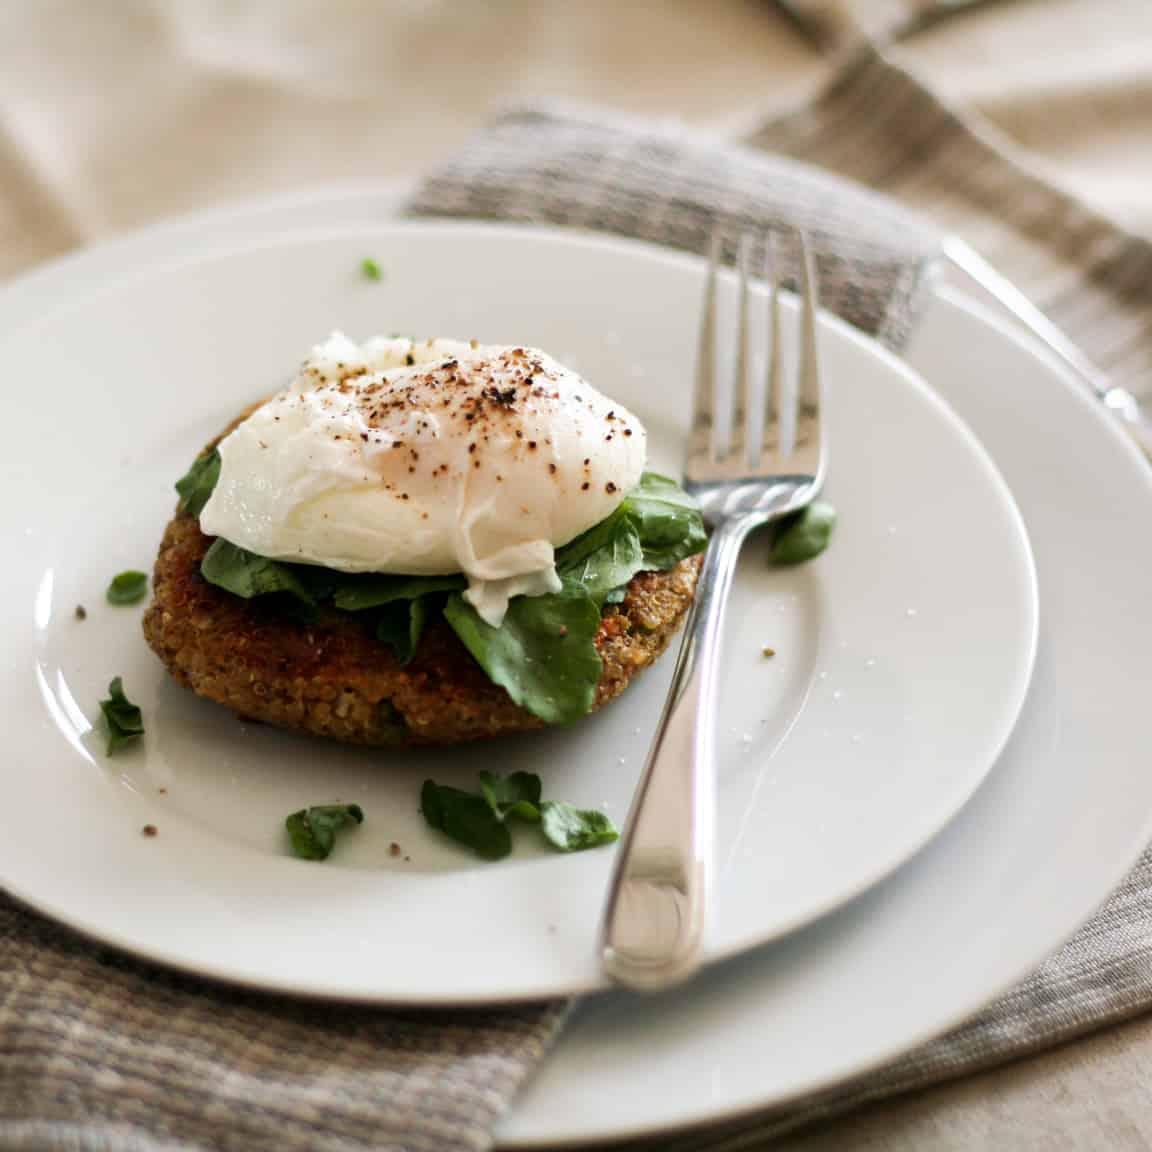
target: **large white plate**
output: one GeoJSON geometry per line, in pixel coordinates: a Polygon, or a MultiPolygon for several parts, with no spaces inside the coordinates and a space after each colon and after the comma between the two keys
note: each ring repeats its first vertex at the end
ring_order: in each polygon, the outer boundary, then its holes
{"type": "MultiPolygon", "coordinates": [[[[307,343],[339,325],[358,335],[389,329],[540,343],[567,359],[646,420],[657,466],[674,467],[684,426],[701,276],[698,263],[638,244],[471,226],[344,225],[287,227],[280,234],[185,224],[62,264],[0,297],[12,425],[29,431],[12,439],[5,461],[5,526],[22,544],[9,558],[0,632],[5,637],[4,696],[22,719],[0,777],[7,802],[23,811],[51,811],[51,851],[35,821],[21,822],[0,842],[0,878],[18,896],[98,937],[171,964],[262,987],[371,1000],[438,1002],[534,997],[597,986],[593,942],[610,852],[556,858],[524,846],[509,863],[480,866],[427,833],[415,808],[424,776],[468,785],[480,767],[540,769],[549,793],[623,817],[668,673],[649,674],[619,705],[574,729],[477,749],[395,756],[342,748],[247,725],[173,686],[141,643],[135,611],[105,606],[101,592],[111,572],[148,564],[172,502],[170,485],[202,443],[249,400],[285,378],[307,343]],[[296,806],[340,799],[362,802],[370,820],[323,868],[286,858],[281,819],[296,806]],[[88,725],[109,678],[122,674],[150,729],[142,747],[109,762],[88,725]],[[387,266],[385,285],[357,277],[365,253],[387,266]],[[89,606],[85,623],[72,618],[75,602],[89,606]]],[[[724,691],[720,841],[724,849],[711,956],[746,948],[826,912],[889,872],[937,831],[976,788],[1008,735],[1024,694],[1034,649],[1036,606],[1032,564],[1019,517],[998,474],[963,425],[906,369],[845,327],[828,323],[821,339],[833,391],[831,492],[843,516],[835,548],[818,564],[788,573],[767,569],[763,548],[749,550],[737,593],[724,691]]]]}
{"type": "Polygon", "coordinates": [[[1050,355],[964,300],[946,296],[932,304],[909,350],[909,359],[975,429],[1004,472],[1025,517],[1037,562],[1043,610],[1038,660],[1027,703],[998,767],[959,817],[907,867],[852,905],[775,945],[719,966],[682,991],[656,997],[601,995],[584,1003],[545,1068],[529,1085],[499,1134],[501,1144],[547,1146],[651,1133],[779,1104],[875,1067],[963,1020],[1030,972],[1085,921],[1137,859],[1152,836],[1152,774],[1148,769],[1148,655],[1152,641],[1152,471],[1097,403],[1050,355]]]}

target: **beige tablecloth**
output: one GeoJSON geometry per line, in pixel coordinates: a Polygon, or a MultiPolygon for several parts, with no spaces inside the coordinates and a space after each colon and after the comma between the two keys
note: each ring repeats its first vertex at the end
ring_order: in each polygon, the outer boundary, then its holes
{"type": "MultiPolygon", "coordinates": [[[[673,116],[726,134],[742,131],[770,110],[804,98],[828,66],[763,0],[646,2],[511,0],[485,5],[430,0],[196,3],[169,0],[106,0],[102,3],[7,0],[0,8],[0,275],[14,273],[60,251],[160,216],[230,199],[320,185],[376,182],[413,176],[473,131],[497,100],[541,96],[597,102],[625,112],[673,116]]],[[[1152,3],[1147,0],[1016,0],[943,25],[905,45],[900,52],[952,101],[985,114],[991,131],[1005,133],[1037,157],[1053,177],[1130,225],[1152,236],[1152,3]]],[[[786,1148],[1143,1148],[1152,1145],[1152,1105],[1146,1087],[1152,1054],[1152,1025],[1139,1021],[1102,1036],[1015,1066],[877,1107],[787,1142],[786,1148]]]]}
{"type": "MultiPolygon", "coordinates": [[[[532,96],[588,101],[639,114],[675,117],[727,134],[755,124],[764,111],[802,98],[826,72],[827,64],[765,0],[580,0],[501,0],[487,5],[448,0],[245,0],[225,4],[207,0],[6,0],[0,7],[0,274],[11,273],[81,241],[211,203],[319,184],[375,182],[413,176],[472,133],[496,102],[532,96]]],[[[1145,0],[1012,0],[940,26],[901,49],[951,99],[975,108],[1041,158],[1053,175],[1133,226],[1152,231],[1152,4],[1145,0]]]]}

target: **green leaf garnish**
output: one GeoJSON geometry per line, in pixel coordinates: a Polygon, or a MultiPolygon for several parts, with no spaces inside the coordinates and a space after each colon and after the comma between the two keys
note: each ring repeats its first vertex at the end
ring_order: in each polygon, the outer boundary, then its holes
{"type": "Polygon", "coordinates": [[[380,281],[383,277],[383,272],[381,267],[376,260],[366,256],[361,262],[360,269],[363,278],[373,281],[380,281]]]}
{"type": "Polygon", "coordinates": [[[217,448],[212,448],[197,458],[183,477],[177,481],[175,487],[179,497],[180,508],[191,516],[199,516],[211,495],[219,479],[221,462],[217,448]]]}
{"type": "Polygon", "coordinates": [[[518,771],[503,777],[482,770],[478,775],[482,794],[494,813],[502,819],[515,816],[530,822],[540,822],[539,807],[542,789],[540,777],[534,774],[518,771]]]}
{"type": "Polygon", "coordinates": [[[392,603],[381,615],[377,623],[376,634],[378,639],[392,648],[397,660],[402,666],[409,664],[414,655],[424,628],[426,616],[426,602],[423,597],[404,602],[400,601],[392,603]]]}
{"type": "Polygon", "coordinates": [[[421,791],[421,807],[427,823],[487,859],[502,859],[512,851],[512,840],[507,821],[513,817],[540,825],[544,836],[553,847],[564,852],[582,851],[618,840],[618,833],[609,818],[599,811],[579,809],[567,803],[541,800],[542,784],[537,774],[515,772],[503,777],[484,771],[479,774],[480,795],[426,780],[421,791]]]}
{"type": "Polygon", "coordinates": [[[106,598],[109,603],[120,605],[136,603],[146,595],[148,577],[143,571],[127,570],[116,575],[111,581],[106,592],[106,598]]]}
{"type": "Polygon", "coordinates": [[[511,835],[505,820],[493,809],[486,797],[426,780],[421,791],[421,808],[427,823],[486,859],[496,860],[509,856],[512,846],[511,835]]]}
{"type": "Polygon", "coordinates": [[[201,561],[201,572],[206,580],[244,599],[276,593],[287,593],[308,605],[314,605],[317,598],[298,571],[302,566],[285,564],[262,557],[232,544],[222,538],[216,538],[201,561]]]}
{"type": "Polygon", "coordinates": [[[600,611],[592,598],[581,590],[566,590],[555,595],[513,598],[499,629],[486,624],[458,592],[450,596],[444,609],[444,617],[492,681],[506,690],[514,702],[550,724],[572,723],[591,710],[603,665],[594,643],[600,624],[600,611]]]}
{"type": "Polygon", "coordinates": [[[424,576],[357,575],[333,573],[339,578],[333,593],[333,603],[336,608],[349,611],[367,610],[402,600],[412,600],[432,593],[458,590],[467,587],[467,581],[462,575],[424,576]]]}
{"type": "Polygon", "coordinates": [[[707,536],[698,504],[672,480],[655,473],[644,473],[639,483],[613,514],[558,550],[556,554],[557,569],[563,577],[584,587],[599,603],[616,602],[623,597],[623,588],[636,573],[645,570],[664,570],[703,550],[707,544],[707,536]]]}
{"type": "Polygon", "coordinates": [[[644,473],[636,489],[629,494],[624,503],[629,518],[636,528],[643,548],[643,570],[667,570],[688,557],[703,551],[707,545],[707,534],[698,503],[672,479],[655,473],[644,473]]]}
{"type": "Polygon", "coordinates": [[[546,801],[540,806],[542,831],[551,844],[563,852],[581,851],[617,841],[619,834],[609,818],[602,812],[595,810],[583,810],[562,802],[546,801]]]}
{"type": "Polygon", "coordinates": [[[285,823],[293,853],[300,858],[312,860],[325,860],[330,854],[334,845],[336,832],[346,826],[363,824],[364,812],[358,804],[335,805],[316,806],[300,810],[288,816],[285,823]]]}
{"type": "Polygon", "coordinates": [[[107,754],[111,755],[119,748],[133,741],[144,734],[141,709],[132,703],[124,695],[121,677],[116,677],[109,683],[109,699],[100,701],[99,705],[108,731],[107,754]]]}
{"type": "Polygon", "coordinates": [[[821,554],[828,546],[837,519],[835,510],[829,503],[817,501],[782,521],[769,554],[773,563],[779,565],[793,565],[808,561],[821,554]]]}
{"type": "Polygon", "coordinates": [[[644,551],[638,531],[623,505],[612,516],[594,527],[561,550],[557,556],[558,572],[566,584],[579,585],[597,604],[603,604],[611,594],[629,582],[644,566],[644,551]]]}

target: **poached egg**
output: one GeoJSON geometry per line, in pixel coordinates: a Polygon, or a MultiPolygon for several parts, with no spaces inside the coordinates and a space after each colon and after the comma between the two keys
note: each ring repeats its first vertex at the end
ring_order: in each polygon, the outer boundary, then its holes
{"type": "Polygon", "coordinates": [[[314,350],[291,385],[264,403],[220,442],[221,476],[199,519],[203,531],[267,558],[325,566],[339,571],[423,575],[463,574],[469,583],[465,596],[486,623],[499,627],[511,597],[559,591],[554,551],[610,515],[640,480],[646,457],[646,434],[639,420],[540,349],[439,340],[375,339],[359,345],[337,332],[314,350]]]}

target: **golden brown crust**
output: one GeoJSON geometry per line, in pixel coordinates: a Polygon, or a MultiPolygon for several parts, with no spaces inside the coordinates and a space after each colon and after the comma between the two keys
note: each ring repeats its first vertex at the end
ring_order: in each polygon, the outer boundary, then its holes
{"type": "MultiPolygon", "coordinates": [[[[492,683],[442,618],[429,622],[413,662],[401,667],[389,647],[376,639],[366,615],[325,609],[312,624],[294,620],[269,604],[241,599],[203,580],[199,565],[210,543],[194,517],[179,512],[165,531],[154,573],[154,597],[143,619],[146,640],[178,682],[250,719],[348,742],[374,745],[451,744],[545,727],[542,721],[515,705],[504,691],[492,683]]],[[[634,675],[659,657],[683,619],[694,594],[700,559],[695,556],[667,572],[641,572],[630,582],[624,602],[607,608],[595,643],[604,663],[594,708],[619,696],[634,675]]]]}

